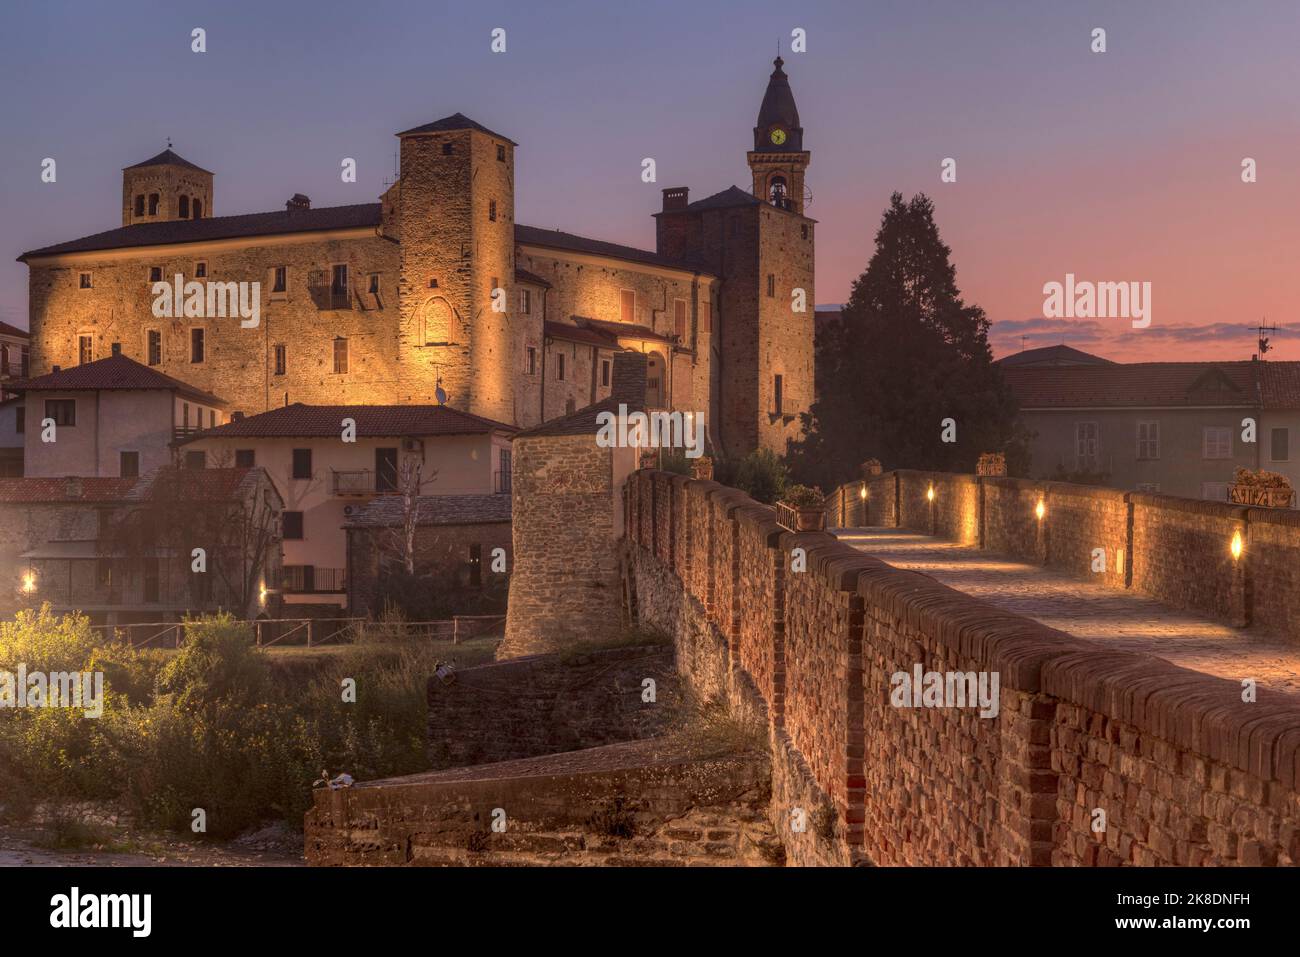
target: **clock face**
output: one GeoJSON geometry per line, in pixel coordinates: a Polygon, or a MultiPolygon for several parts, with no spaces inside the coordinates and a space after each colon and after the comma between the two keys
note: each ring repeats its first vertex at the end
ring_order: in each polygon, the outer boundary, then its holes
{"type": "Polygon", "coordinates": [[[787,134],[783,129],[777,128],[773,128],[770,133],[770,139],[773,144],[779,146],[786,142],[787,134]]]}

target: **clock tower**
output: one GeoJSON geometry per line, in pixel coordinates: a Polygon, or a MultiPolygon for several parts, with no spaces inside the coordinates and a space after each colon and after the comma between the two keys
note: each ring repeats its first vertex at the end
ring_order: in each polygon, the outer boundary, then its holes
{"type": "Polygon", "coordinates": [[[804,175],[811,156],[803,148],[803,133],[788,77],[783,70],[783,60],[778,56],[763,99],[754,131],[754,149],[746,154],[753,178],[753,195],[777,207],[803,215],[805,202],[804,175]]]}

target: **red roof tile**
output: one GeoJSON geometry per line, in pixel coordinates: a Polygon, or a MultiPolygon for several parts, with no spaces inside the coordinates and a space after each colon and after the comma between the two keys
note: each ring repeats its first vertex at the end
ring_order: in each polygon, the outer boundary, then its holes
{"type": "Polygon", "coordinates": [[[496,431],[515,432],[516,427],[445,406],[363,405],[307,405],[295,403],[290,405],[222,425],[188,437],[178,444],[209,438],[232,437],[339,437],[343,418],[355,420],[357,437],[388,437],[485,434],[496,431]]]}
{"type": "Polygon", "coordinates": [[[1050,367],[1003,367],[1003,375],[1019,400],[1022,409],[1181,406],[1251,407],[1259,405],[1261,400],[1257,380],[1260,365],[1293,365],[1289,363],[1238,362],[1166,362],[1050,367]]]}
{"type": "Polygon", "coordinates": [[[69,477],[28,477],[24,478],[0,478],[0,503],[122,502],[139,479],[133,478],[69,477]]]}
{"type": "Polygon", "coordinates": [[[121,355],[115,355],[88,363],[78,365],[33,378],[8,383],[5,388],[15,391],[40,390],[62,391],[103,390],[138,390],[161,389],[172,390],[202,402],[221,407],[228,405],[224,400],[121,355]]]}

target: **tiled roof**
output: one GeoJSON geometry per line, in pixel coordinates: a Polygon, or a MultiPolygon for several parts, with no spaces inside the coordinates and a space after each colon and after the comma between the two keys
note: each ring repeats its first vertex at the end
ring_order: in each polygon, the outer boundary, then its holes
{"type": "Polygon", "coordinates": [[[544,325],[544,335],[549,338],[594,345],[602,348],[613,349],[618,348],[616,338],[599,330],[580,325],[550,320],[545,320],[544,325]]]}
{"type": "Polygon", "coordinates": [[[22,478],[0,478],[0,503],[59,503],[82,502],[122,502],[139,479],[132,478],[71,477],[26,477],[22,478]]]}
{"type": "Polygon", "coordinates": [[[690,203],[685,209],[692,211],[759,205],[763,202],[750,192],[734,185],[726,189],[707,197],[690,203]]]}
{"type": "Polygon", "coordinates": [[[6,384],[6,388],[15,391],[42,390],[72,391],[93,390],[97,391],[161,389],[172,390],[205,403],[221,407],[226,405],[224,400],[122,355],[115,355],[25,380],[18,380],[6,384]]]}
{"type": "Polygon", "coordinates": [[[1114,364],[1111,360],[1073,348],[1063,344],[1026,350],[1005,356],[996,361],[1005,368],[1020,366],[1103,365],[1114,364]]]}
{"type": "Polygon", "coordinates": [[[1044,367],[1036,366],[1003,368],[1003,375],[1025,409],[1050,408],[1104,408],[1170,406],[1177,407],[1214,406],[1231,407],[1300,408],[1300,362],[1233,361],[1229,362],[1164,362],[1044,367]]]}
{"type": "Polygon", "coordinates": [[[585,319],[587,324],[598,331],[614,336],[628,338],[657,340],[667,342],[674,341],[673,338],[656,332],[649,327],[627,323],[593,319],[585,319]]]}
{"type": "Polygon", "coordinates": [[[442,119],[400,132],[397,136],[464,130],[475,130],[516,145],[512,140],[487,128],[458,112],[442,119]]]}
{"type": "Polygon", "coordinates": [[[224,239],[308,232],[361,227],[377,227],[381,221],[381,203],[372,203],[347,206],[284,210],[270,212],[131,225],[24,253],[17,261],[44,255],[209,241],[224,239]]]}
{"type": "Polygon", "coordinates": [[[517,224],[515,228],[516,243],[538,246],[613,258],[712,275],[697,264],[660,255],[650,251],[575,235],[570,233],[517,224]]]}
{"type": "Polygon", "coordinates": [[[171,165],[184,167],[200,171],[211,175],[211,172],[184,159],[169,148],[151,158],[124,169],[132,169],[160,165],[171,165]]]}
{"type": "Polygon", "coordinates": [[[339,437],[343,418],[351,418],[356,422],[357,437],[386,437],[488,434],[495,431],[514,432],[516,427],[445,406],[429,405],[309,405],[296,403],[225,424],[184,439],[179,444],[210,438],[233,437],[339,437]]]}
{"type": "MultiPolygon", "coordinates": [[[[422,526],[441,525],[463,525],[511,522],[511,496],[507,494],[478,494],[474,495],[441,495],[419,496],[415,501],[417,524],[422,526]]],[[[344,528],[379,527],[393,527],[403,524],[404,502],[402,496],[383,496],[372,500],[344,522],[344,528]]]]}
{"type": "Polygon", "coordinates": [[[30,339],[30,334],[28,330],[21,329],[6,322],[0,321],[0,334],[27,339],[30,339]]]}
{"type": "Polygon", "coordinates": [[[172,466],[165,466],[153,470],[140,479],[126,498],[134,502],[156,501],[162,499],[202,502],[226,502],[240,500],[243,496],[243,490],[254,476],[264,470],[253,468],[217,468],[191,469],[172,466]]]}
{"type": "Polygon", "coordinates": [[[516,280],[533,284],[546,288],[552,288],[552,284],[545,279],[527,270],[517,267],[516,266],[515,273],[516,280]]]}

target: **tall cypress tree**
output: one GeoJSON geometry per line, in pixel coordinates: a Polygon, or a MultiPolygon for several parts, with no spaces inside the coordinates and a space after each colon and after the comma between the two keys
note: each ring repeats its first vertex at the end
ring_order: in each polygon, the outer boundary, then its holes
{"type": "Polygon", "coordinates": [[[854,284],[840,324],[825,331],[817,349],[818,376],[824,384],[818,400],[804,417],[806,438],[792,449],[792,467],[799,479],[827,487],[858,477],[857,466],[873,456],[889,467],[971,472],[981,451],[1006,451],[1011,474],[1022,474],[1028,469],[1027,442],[1016,418],[1017,404],[993,360],[987,337],[990,324],[981,307],[965,304],[957,287],[949,247],[942,242],[934,218],[934,203],[922,193],[907,201],[894,192],[876,235],[876,248],[867,268],[854,284]],[[956,442],[941,441],[942,419],[955,420],[956,442]]]}

